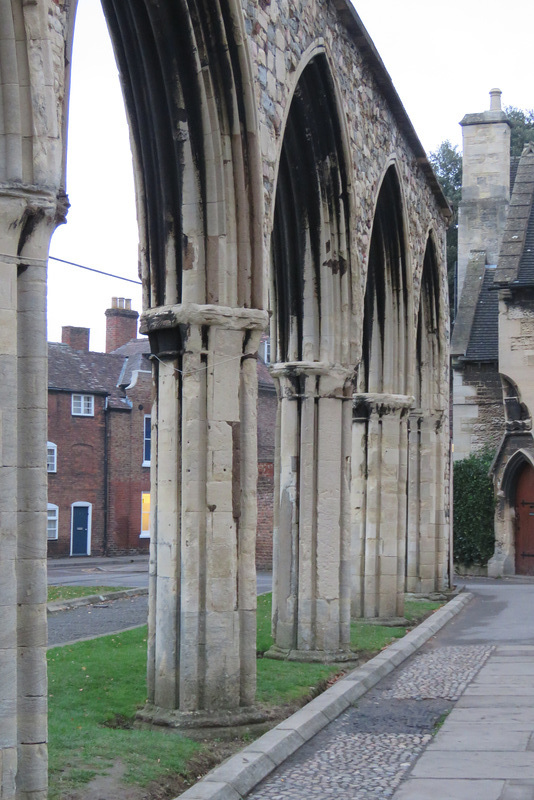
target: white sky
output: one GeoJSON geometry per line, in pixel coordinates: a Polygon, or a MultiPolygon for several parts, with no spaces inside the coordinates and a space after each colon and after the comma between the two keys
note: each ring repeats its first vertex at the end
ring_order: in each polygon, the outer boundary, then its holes
{"type": "MultiPolygon", "coordinates": [[[[534,5],[531,0],[417,0],[352,0],[375,44],[427,153],[436,149],[443,140],[450,139],[453,144],[461,144],[460,119],[466,114],[489,109],[489,90],[495,86],[503,90],[503,104],[526,109],[534,107],[534,59],[533,55],[534,5]]],[[[52,240],[51,255],[137,280],[137,236],[132,171],[127,128],[114,59],[98,0],[79,0],[74,52],[70,116],[67,188],[71,203],[66,226],[59,227],[52,240]]],[[[49,261],[48,324],[49,340],[60,341],[62,324],[91,327],[91,349],[103,351],[105,338],[105,312],[113,296],[131,297],[133,307],[141,311],[141,287],[49,261]]]]}

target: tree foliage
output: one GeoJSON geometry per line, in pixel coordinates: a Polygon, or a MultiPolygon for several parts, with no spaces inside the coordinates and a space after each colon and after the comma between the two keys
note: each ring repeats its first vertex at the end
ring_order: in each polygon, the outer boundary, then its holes
{"type": "Polygon", "coordinates": [[[530,141],[534,141],[534,109],[522,110],[509,105],[504,110],[512,125],[511,134],[511,156],[516,158],[520,156],[526,143],[530,141]]]}
{"type": "Polygon", "coordinates": [[[453,146],[449,140],[445,140],[435,152],[430,153],[429,160],[435,172],[444,194],[452,208],[453,214],[447,233],[447,265],[450,305],[451,312],[453,314],[456,265],[458,254],[458,208],[461,198],[462,176],[462,156],[457,145],[453,146]]]}
{"type": "Polygon", "coordinates": [[[492,481],[489,472],[494,454],[486,450],[454,463],[454,561],[465,566],[478,565],[486,565],[494,550],[494,517],[495,501],[492,481]]]}

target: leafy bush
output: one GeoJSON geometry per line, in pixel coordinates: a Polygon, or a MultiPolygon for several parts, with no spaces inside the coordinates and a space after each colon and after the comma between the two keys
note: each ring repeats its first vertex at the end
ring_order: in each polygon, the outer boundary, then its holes
{"type": "Polygon", "coordinates": [[[494,455],[488,451],[472,454],[467,458],[454,463],[454,561],[465,566],[478,565],[486,565],[494,550],[494,517],[495,501],[492,480],[488,475],[494,455]]]}

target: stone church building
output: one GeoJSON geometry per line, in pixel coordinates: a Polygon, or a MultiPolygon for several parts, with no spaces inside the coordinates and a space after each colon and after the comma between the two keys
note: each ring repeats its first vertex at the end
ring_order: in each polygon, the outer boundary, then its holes
{"type": "MultiPolygon", "coordinates": [[[[143,284],[141,331],[149,336],[155,389],[151,437],[151,529],[147,718],[172,713],[177,724],[255,719],[255,549],[257,506],[257,354],[263,332],[270,326],[271,372],[276,385],[273,629],[278,656],[330,661],[350,658],[350,616],[389,617],[403,614],[403,592],[442,589],[449,582],[448,302],[443,240],[450,210],[383,63],[349,0],[131,0],[102,0],[120,71],[131,133],[139,226],[139,269],[143,284]]],[[[0,724],[0,784],[3,798],[46,798],[46,268],[50,236],[66,217],[65,153],[70,59],[76,0],[2,0],[0,155],[1,423],[0,570],[1,637],[0,724]]]]}
{"type": "Polygon", "coordinates": [[[510,122],[501,108],[501,91],[492,89],[490,110],[477,114],[468,114],[463,121],[463,186],[459,215],[458,280],[460,300],[451,346],[453,380],[454,456],[458,460],[487,446],[496,454],[492,469],[496,493],[495,552],[488,565],[489,575],[534,574],[534,441],[532,435],[532,417],[534,402],[532,373],[534,342],[534,143],[527,144],[520,158],[510,158],[510,122]]]}

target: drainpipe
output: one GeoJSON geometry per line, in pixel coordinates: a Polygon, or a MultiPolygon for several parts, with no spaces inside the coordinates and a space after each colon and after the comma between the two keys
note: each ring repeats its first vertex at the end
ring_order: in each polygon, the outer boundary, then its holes
{"type": "Polygon", "coordinates": [[[103,475],[103,527],[103,540],[102,547],[104,556],[108,556],[108,498],[109,494],[108,485],[109,461],[108,448],[109,428],[109,407],[108,403],[109,397],[106,395],[104,410],[104,452],[103,475]]]}

